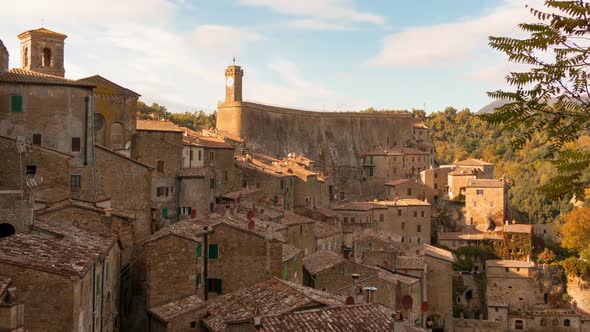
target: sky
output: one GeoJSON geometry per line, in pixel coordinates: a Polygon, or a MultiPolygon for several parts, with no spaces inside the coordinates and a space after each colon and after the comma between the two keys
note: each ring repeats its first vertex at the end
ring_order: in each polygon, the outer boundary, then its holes
{"type": "Polygon", "coordinates": [[[516,25],[533,19],[524,4],[532,4],[539,8],[539,0],[424,0],[420,1],[374,0],[106,0],[97,1],[76,0],[20,0],[6,2],[0,15],[0,38],[9,50],[11,69],[20,66],[18,33],[41,27],[66,34],[65,58],[66,78],[77,79],[98,74],[141,94],[144,102],[156,102],[175,112],[203,110],[213,111],[225,95],[224,69],[236,58],[236,64],[243,67],[243,99],[302,109],[326,111],[358,110],[373,107],[379,109],[424,109],[428,112],[439,111],[448,106],[476,111],[491,102],[485,92],[507,87],[504,78],[509,71],[519,69],[502,54],[488,47],[488,36],[518,36],[516,25]]]}

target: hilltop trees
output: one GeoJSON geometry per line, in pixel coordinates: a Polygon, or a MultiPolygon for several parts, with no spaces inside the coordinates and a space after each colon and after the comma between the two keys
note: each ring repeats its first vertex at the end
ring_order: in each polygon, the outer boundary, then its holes
{"type": "Polygon", "coordinates": [[[547,149],[542,157],[554,160],[558,173],[542,187],[543,191],[553,197],[562,197],[575,193],[579,198],[584,199],[583,189],[588,185],[590,179],[584,175],[590,167],[590,151],[574,143],[587,131],[590,118],[590,96],[589,81],[590,49],[587,42],[590,35],[590,4],[585,0],[567,1],[545,0],[545,11],[534,9],[529,10],[539,22],[519,24],[519,28],[531,36],[523,39],[503,37],[489,37],[491,47],[506,54],[509,61],[525,65],[529,68],[527,71],[510,73],[505,80],[515,88],[511,91],[500,90],[488,93],[491,98],[509,101],[508,103],[496,109],[494,113],[482,116],[491,123],[514,133],[512,141],[514,146],[521,148],[534,139],[542,139],[542,143],[547,143],[547,149]]]}
{"type": "Polygon", "coordinates": [[[194,130],[214,128],[216,123],[216,112],[208,114],[201,110],[196,112],[174,113],[169,112],[166,107],[155,103],[148,105],[141,101],[138,101],[138,118],[141,119],[168,120],[180,126],[186,127],[194,130]]]}

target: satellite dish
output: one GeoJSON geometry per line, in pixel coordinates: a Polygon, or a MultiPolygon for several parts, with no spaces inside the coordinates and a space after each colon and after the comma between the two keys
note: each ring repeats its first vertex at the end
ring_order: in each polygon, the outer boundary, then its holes
{"type": "Polygon", "coordinates": [[[427,303],[426,301],[422,303],[421,307],[421,311],[423,312],[427,312],[429,310],[429,306],[428,301],[427,303]]]}
{"type": "Polygon", "coordinates": [[[128,141],[125,145],[125,149],[128,150],[130,149],[131,145],[131,141],[128,141]]]}
{"type": "Polygon", "coordinates": [[[255,222],[254,220],[250,220],[248,223],[248,229],[251,230],[255,227],[255,222]]]}
{"type": "Polygon", "coordinates": [[[348,296],[345,301],[345,304],[348,305],[353,305],[355,302],[353,297],[352,296],[348,296]]]}
{"type": "Polygon", "coordinates": [[[411,296],[409,295],[407,295],[402,298],[402,304],[404,309],[407,310],[411,309],[413,304],[413,300],[411,296]]]}
{"type": "Polygon", "coordinates": [[[255,210],[249,210],[247,213],[247,218],[249,221],[252,220],[252,219],[255,215],[255,210]]]}
{"type": "Polygon", "coordinates": [[[420,250],[418,248],[416,251],[416,255],[419,255],[420,254],[420,250]]]}

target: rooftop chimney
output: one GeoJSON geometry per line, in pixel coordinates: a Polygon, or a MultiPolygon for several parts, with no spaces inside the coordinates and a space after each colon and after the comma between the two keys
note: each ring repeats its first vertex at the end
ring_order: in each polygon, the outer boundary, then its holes
{"type": "Polygon", "coordinates": [[[374,292],[378,289],[375,287],[365,287],[364,289],[367,294],[366,304],[367,303],[372,303],[374,295],[373,296],[374,292]]]}

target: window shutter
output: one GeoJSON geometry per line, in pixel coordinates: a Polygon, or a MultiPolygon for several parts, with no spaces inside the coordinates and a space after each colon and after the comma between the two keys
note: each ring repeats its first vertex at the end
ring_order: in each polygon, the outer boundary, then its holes
{"type": "Polygon", "coordinates": [[[283,270],[282,272],[283,276],[283,280],[288,280],[288,265],[289,264],[285,263],[283,265],[283,270]]]}
{"type": "Polygon", "coordinates": [[[218,259],[218,245],[216,244],[213,244],[209,245],[209,251],[208,255],[210,259],[218,259]]]}
{"type": "Polygon", "coordinates": [[[216,279],[216,286],[217,294],[222,294],[222,279],[216,279]]]}
{"type": "Polygon", "coordinates": [[[23,111],[23,97],[19,95],[15,95],[11,96],[11,112],[19,112],[19,113],[23,111]]]}
{"type": "Polygon", "coordinates": [[[163,218],[167,218],[168,216],[168,208],[162,208],[162,216],[163,218]]]}
{"type": "Polygon", "coordinates": [[[199,243],[197,246],[197,256],[198,258],[202,257],[202,245],[199,243]]]}

